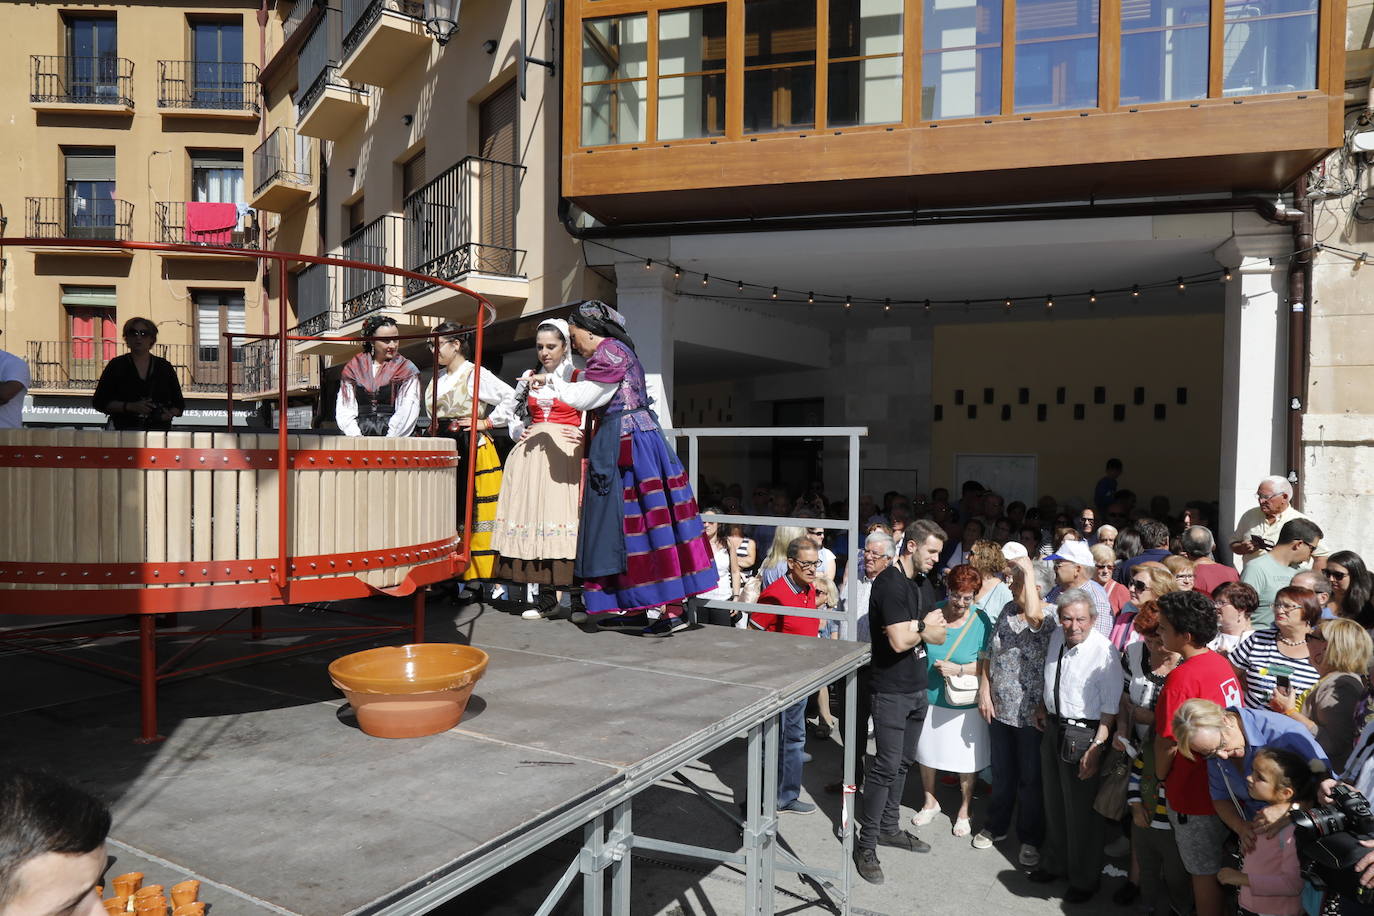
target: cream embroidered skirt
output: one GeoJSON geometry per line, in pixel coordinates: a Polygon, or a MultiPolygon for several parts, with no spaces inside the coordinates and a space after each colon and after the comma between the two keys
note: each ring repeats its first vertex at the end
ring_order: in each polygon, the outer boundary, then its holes
{"type": "Polygon", "coordinates": [[[499,575],[519,581],[558,585],[571,585],[571,561],[576,557],[583,446],[569,442],[562,432],[570,427],[549,423],[538,423],[531,426],[529,435],[515,445],[507,459],[497,508],[492,546],[501,557],[499,575]]]}

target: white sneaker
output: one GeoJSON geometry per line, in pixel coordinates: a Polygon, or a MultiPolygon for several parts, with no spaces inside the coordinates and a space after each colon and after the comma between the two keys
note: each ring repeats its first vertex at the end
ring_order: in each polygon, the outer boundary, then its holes
{"type": "Polygon", "coordinates": [[[543,615],[535,607],[522,612],[521,617],[526,620],[537,620],[542,619],[543,615]]]}
{"type": "Polygon", "coordinates": [[[990,831],[984,829],[975,835],[972,839],[971,844],[974,849],[986,849],[991,848],[994,844],[994,839],[990,831]]]}
{"type": "Polygon", "coordinates": [[[1023,843],[1020,847],[1018,858],[1018,862],[1023,866],[1034,868],[1040,864],[1041,858],[1038,848],[1032,845],[1023,843]]]}

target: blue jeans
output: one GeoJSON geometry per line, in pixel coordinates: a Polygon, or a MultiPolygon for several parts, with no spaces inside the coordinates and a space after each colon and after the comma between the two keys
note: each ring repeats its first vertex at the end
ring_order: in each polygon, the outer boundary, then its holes
{"type": "Polygon", "coordinates": [[[995,837],[1009,833],[1014,808],[1016,812],[1017,835],[1021,843],[1039,847],[1044,839],[1044,799],[1041,778],[1040,744],[1041,732],[1032,725],[1016,728],[994,719],[990,724],[991,750],[993,777],[986,827],[995,837]]]}
{"type": "Polygon", "coordinates": [[[806,700],[804,699],[786,708],[781,715],[778,788],[778,807],[789,804],[800,796],[805,738],[805,718],[806,700]]]}

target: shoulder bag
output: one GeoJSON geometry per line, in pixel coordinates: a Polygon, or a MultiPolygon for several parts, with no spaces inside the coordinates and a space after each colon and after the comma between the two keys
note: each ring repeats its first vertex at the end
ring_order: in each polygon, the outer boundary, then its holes
{"type": "MultiPolygon", "coordinates": [[[[957,674],[959,675],[944,675],[945,688],[944,693],[946,702],[953,706],[969,706],[977,701],[977,692],[979,683],[977,675],[957,674]]],[[[974,616],[972,610],[967,612],[968,620],[946,655],[946,659],[952,657],[963,639],[972,627],[974,616]]]]}

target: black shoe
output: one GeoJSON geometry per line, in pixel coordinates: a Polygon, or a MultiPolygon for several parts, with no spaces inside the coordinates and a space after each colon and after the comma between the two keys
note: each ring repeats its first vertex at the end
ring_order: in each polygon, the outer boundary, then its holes
{"type": "Polygon", "coordinates": [[[1034,883],[1050,883],[1061,880],[1061,876],[1042,868],[1031,871],[1027,876],[1028,880],[1034,883]]]}
{"type": "Polygon", "coordinates": [[[880,885],[884,883],[884,876],[881,866],[874,849],[855,848],[853,856],[857,872],[861,878],[874,885],[880,885]]]}
{"type": "Polygon", "coordinates": [[[658,638],[671,636],[675,633],[687,629],[689,625],[684,617],[670,617],[664,616],[644,627],[641,632],[641,636],[658,638]]]}
{"type": "Polygon", "coordinates": [[[624,614],[604,613],[595,615],[597,624],[601,629],[635,631],[641,630],[650,622],[645,614],[624,614]]]}
{"type": "Polygon", "coordinates": [[[899,830],[891,833],[880,832],[877,838],[877,845],[888,846],[918,853],[927,853],[931,851],[931,846],[911,832],[904,830],[899,830]]]}
{"type": "Polygon", "coordinates": [[[1063,902],[1070,904],[1086,903],[1091,900],[1095,895],[1095,890],[1088,890],[1070,887],[1063,896],[1063,902]]]}
{"type": "Polygon", "coordinates": [[[1112,898],[1113,902],[1120,906],[1127,906],[1139,896],[1140,892],[1140,886],[1132,882],[1127,881],[1113,893],[1112,898]]]}
{"type": "Polygon", "coordinates": [[[575,609],[569,612],[569,619],[574,625],[581,626],[589,622],[589,616],[585,610],[577,610],[575,609]]]}
{"type": "Polygon", "coordinates": [[[808,727],[808,730],[811,737],[817,739],[826,739],[832,734],[832,726],[822,721],[808,727]]]}

